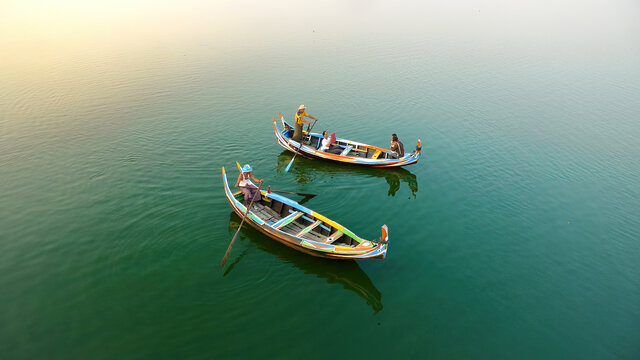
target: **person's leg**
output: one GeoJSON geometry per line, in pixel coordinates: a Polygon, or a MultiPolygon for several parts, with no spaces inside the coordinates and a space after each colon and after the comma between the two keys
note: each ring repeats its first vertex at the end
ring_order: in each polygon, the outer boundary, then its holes
{"type": "Polygon", "coordinates": [[[245,206],[247,206],[249,205],[252,194],[250,189],[247,187],[241,187],[241,190],[244,196],[244,202],[245,206]]]}
{"type": "Polygon", "coordinates": [[[302,124],[298,124],[297,121],[294,126],[295,127],[294,134],[292,138],[294,141],[298,141],[299,142],[302,138],[302,124]]]}
{"type": "Polygon", "coordinates": [[[260,201],[261,198],[261,194],[257,187],[253,186],[250,186],[249,189],[251,192],[251,197],[250,195],[249,200],[250,202],[252,198],[254,202],[256,202],[260,201]]]}

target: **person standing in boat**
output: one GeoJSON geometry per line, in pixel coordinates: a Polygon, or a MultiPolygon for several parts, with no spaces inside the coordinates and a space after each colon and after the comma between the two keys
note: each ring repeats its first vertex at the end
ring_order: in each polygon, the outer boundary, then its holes
{"type": "Polygon", "coordinates": [[[321,140],[321,144],[320,151],[335,154],[339,154],[341,153],[343,149],[339,146],[336,144],[332,144],[330,138],[329,140],[329,136],[328,131],[325,130],[323,133],[323,139],[321,140]]]}
{"type": "Polygon", "coordinates": [[[400,158],[404,156],[404,148],[403,144],[398,138],[397,134],[393,133],[395,134],[392,134],[391,148],[390,148],[393,153],[398,157],[396,158],[400,158]]]}
{"type": "Polygon", "coordinates": [[[236,182],[235,187],[240,187],[240,188],[244,195],[244,202],[245,206],[249,206],[252,200],[255,201],[259,201],[261,197],[260,193],[257,186],[250,180],[252,179],[258,183],[262,183],[265,181],[262,179],[258,179],[252,174],[252,170],[251,165],[247,164],[239,170],[241,171],[236,182]]]}
{"type": "Polygon", "coordinates": [[[319,120],[305,112],[306,108],[305,105],[301,104],[298,109],[295,115],[295,125],[294,134],[292,138],[294,140],[300,142],[302,138],[303,127],[304,123],[310,124],[310,121],[303,119],[306,117],[313,119],[316,121],[319,120]]]}

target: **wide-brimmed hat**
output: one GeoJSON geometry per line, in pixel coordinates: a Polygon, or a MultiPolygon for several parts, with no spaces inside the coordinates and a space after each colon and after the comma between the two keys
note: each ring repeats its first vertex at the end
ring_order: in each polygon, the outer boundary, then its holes
{"type": "Polygon", "coordinates": [[[298,109],[299,110],[306,109],[306,106],[303,104],[301,104],[298,109]]]}
{"type": "Polygon", "coordinates": [[[251,172],[253,170],[251,166],[249,164],[245,164],[244,167],[241,168],[241,170],[243,173],[247,172],[251,172]]]}

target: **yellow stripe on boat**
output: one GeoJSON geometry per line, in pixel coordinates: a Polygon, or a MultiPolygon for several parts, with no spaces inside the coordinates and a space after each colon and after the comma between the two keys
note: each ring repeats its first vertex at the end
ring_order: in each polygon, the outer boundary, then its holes
{"type": "Polygon", "coordinates": [[[369,250],[357,250],[353,248],[344,247],[340,246],[335,246],[334,251],[334,253],[353,254],[360,254],[365,253],[369,250]]]}

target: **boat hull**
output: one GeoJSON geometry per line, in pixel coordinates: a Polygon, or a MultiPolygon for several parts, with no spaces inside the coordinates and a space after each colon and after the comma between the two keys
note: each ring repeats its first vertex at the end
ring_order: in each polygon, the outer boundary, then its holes
{"type": "MultiPolygon", "coordinates": [[[[250,210],[245,221],[253,227],[272,239],[277,241],[284,245],[301,252],[317,257],[342,260],[355,259],[364,259],[385,258],[388,246],[386,241],[374,245],[371,241],[363,241],[367,243],[372,244],[371,247],[361,247],[349,248],[333,245],[296,237],[275,228],[261,219],[250,210]]],[[[262,195],[279,200],[286,200],[288,205],[298,205],[295,210],[303,211],[308,215],[323,219],[329,223],[340,227],[340,229],[351,234],[349,230],[317,213],[279,195],[262,191],[262,195]]],[[[233,211],[241,217],[245,216],[246,209],[244,205],[237,200],[229,187],[224,168],[223,169],[223,181],[225,190],[225,194],[233,211]]]]}

